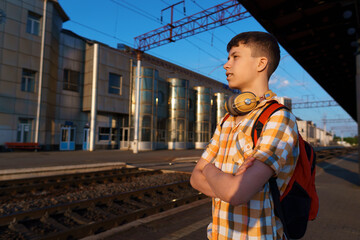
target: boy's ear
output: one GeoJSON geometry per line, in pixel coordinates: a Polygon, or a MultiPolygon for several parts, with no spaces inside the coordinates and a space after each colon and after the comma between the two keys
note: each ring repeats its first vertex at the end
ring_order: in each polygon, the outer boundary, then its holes
{"type": "Polygon", "coordinates": [[[268,59],[265,57],[260,57],[258,62],[258,66],[257,68],[259,72],[261,72],[265,70],[268,65],[268,59]]]}

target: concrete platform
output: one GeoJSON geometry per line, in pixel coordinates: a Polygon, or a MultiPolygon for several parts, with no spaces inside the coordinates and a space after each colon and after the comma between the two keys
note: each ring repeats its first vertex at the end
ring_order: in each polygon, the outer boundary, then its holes
{"type": "Polygon", "coordinates": [[[170,169],[168,170],[183,169],[180,171],[191,171],[196,162],[195,161],[200,158],[203,150],[164,150],[141,152],[137,154],[133,154],[132,151],[108,150],[98,150],[93,152],[83,151],[63,151],[41,152],[0,152],[0,170],[28,169],[25,171],[31,171],[31,169],[50,167],[59,167],[79,165],[84,165],[84,167],[95,164],[126,164],[141,167],[151,167],[157,169],[170,169]]]}

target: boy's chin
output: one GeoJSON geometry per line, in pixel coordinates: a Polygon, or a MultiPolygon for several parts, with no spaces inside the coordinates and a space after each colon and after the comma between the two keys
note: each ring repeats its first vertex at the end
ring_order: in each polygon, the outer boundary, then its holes
{"type": "Polygon", "coordinates": [[[229,84],[231,83],[228,84],[230,89],[234,89],[235,91],[235,89],[240,90],[239,86],[238,86],[234,84],[229,84]]]}

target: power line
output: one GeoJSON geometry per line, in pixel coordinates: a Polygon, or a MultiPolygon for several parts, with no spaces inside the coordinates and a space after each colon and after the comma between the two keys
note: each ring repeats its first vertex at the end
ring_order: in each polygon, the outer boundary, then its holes
{"type": "Polygon", "coordinates": [[[324,119],[324,122],[329,123],[347,123],[345,122],[352,123],[356,123],[354,120],[349,118],[350,119],[324,119]]]}
{"type": "Polygon", "coordinates": [[[222,62],[219,58],[211,54],[195,44],[187,39],[185,39],[187,42],[201,50],[205,52],[214,59],[220,62],[222,62]]]}
{"type": "MultiPolygon", "coordinates": [[[[126,3],[131,6],[139,10],[135,10],[128,7],[123,4],[118,2],[114,0],[109,0],[112,2],[116,4],[124,7],[149,19],[159,24],[160,23],[160,19],[145,11],[136,7],[131,4],[127,2],[126,3]]],[[[201,51],[205,53],[211,57],[217,60],[217,61],[221,61],[218,58],[211,54],[207,51],[202,48],[194,43],[193,43],[188,40],[187,40],[188,42],[197,48],[201,51]]],[[[219,49],[218,51],[220,51],[219,49]]]]}
{"type": "Polygon", "coordinates": [[[147,13],[145,14],[141,12],[145,12],[143,10],[139,11],[131,8],[125,5],[114,0],[109,0],[112,1],[114,3],[123,7],[140,15],[153,21],[157,21],[158,19],[150,14],[147,13]]]}
{"type": "MultiPolygon", "coordinates": [[[[219,38],[215,36],[213,37],[215,38],[224,44],[227,45],[227,43],[226,43],[219,38]]],[[[195,38],[201,41],[205,42],[207,42],[203,40],[196,36],[192,36],[195,38]]],[[[213,46],[211,46],[220,52],[223,53],[223,51],[213,46]]],[[[182,12],[175,8],[175,12],[176,11],[180,13],[182,13],[182,12]]],[[[162,0],[162,2],[168,5],[169,6],[171,5],[162,0]]],[[[208,32],[209,34],[213,36],[212,34],[208,32]]],[[[187,16],[186,12],[185,15],[186,16],[187,16]]],[[[227,27],[226,25],[225,27],[227,27]]]]}
{"type": "MultiPolygon", "coordinates": [[[[205,9],[198,4],[195,0],[192,0],[192,2],[200,8],[205,11],[205,9]]],[[[237,35],[237,33],[227,26],[224,27],[226,28],[230,31],[235,35],[237,35]]]]}
{"type": "Polygon", "coordinates": [[[308,91],[317,98],[319,99],[311,90],[306,87],[304,86],[306,85],[302,85],[300,81],[298,80],[291,74],[281,66],[279,65],[278,67],[280,68],[292,78],[297,82],[299,83],[301,87],[302,87],[308,91]]]}
{"type": "Polygon", "coordinates": [[[74,23],[83,27],[91,30],[106,36],[113,38],[129,45],[132,45],[132,43],[130,43],[125,40],[119,38],[113,35],[111,35],[107,33],[103,32],[99,30],[84,24],[78,22],[70,19],[69,21],[74,23]]]}
{"type": "MultiPolygon", "coordinates": [[[[104,32],[89,26],[78,22],[73,20],[68,20],[71,22],[76,24],[93,31],[101,34],[108,37],[112,38],[129,45],[130,47],[132,44],[127,41],[119,38],[115,36],[104,32]]],[[[187,65],[168,58],[169,57],[165,57],[156,53],[151,53],[151,55],[165,60],[171,62],[180,66],[188,69],[199,73],[205,76],[210,76],[210,75],[201,71],[197,70],[192,67],[187,65]]],[[[218,80],[220,81],[219,78],[218,80]]]]}
{"type": "Polygon", "coordinates": [[[154,18],[158,21],[160,21],[160,19],[148,12],[142,9],[141,9],[134,5],[124,0],[122,0],[123,2],[136,9],[138,9],[138,10],[143,12],[154,18]]]}
{"type": "MultiPolygon", "coordinates": [[[[213,37],[222,43],[226,45],[228,44],[221,39],[216,36],[213,37]]],[[[167,3],[163,0],[161,0],[161,1],[169,6],[171,5],[167,3]]],[[[182,13],[182,12],[175,8],[175,12],[176,11],[180,13],[182,13]]],[[[212,34],[208,32],[210,35],[212,34]]],[[[225,27],[229,28],[226,26],[225,26],[225,27]]],[[[203,7],[202,9],[204,10],[203,7]]]]}
{"type": "Polygon", "coordinates": [[[309,108],[313,108],[328,107],[339,106],[337,102],[333,100],[328,100],[324,101],[320,101],[308,102],[296,103],[292,103],[292,109],[309,108]]]}

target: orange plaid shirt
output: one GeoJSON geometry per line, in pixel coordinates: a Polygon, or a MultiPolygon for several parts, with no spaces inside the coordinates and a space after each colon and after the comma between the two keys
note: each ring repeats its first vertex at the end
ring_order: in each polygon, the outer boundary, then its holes
{"type": "MultiPolygon", "coordinates": [[[[202,158],[209,162],[216,163],[214,165],[226,173],[235,174],[246,158],[252,156],[268,165],[274,170],[277,177],[277,184],[282,195],[293,173],[299,153],[297,124],[295,116],[286,109],[279,110],[272,115],[264,126],[260,137],[254,149],[251,135],[251,131],[254,123],[261,112],[270,100],[264,100],[237,125],[234,116],[228,117],[222,126],[218,125],[211,141],[202,155],[202,158]]],[[[208,238],[213,240],[246,239],[252,240],[263,239],[283,239],[283,230],[281,222],[274,214],[274,207],[269,187],[269,183],[266,183],[262,189],[256,194],[252,198],[248,203],[242,205],[234,206],[217,198],[213,198],[213,207],[212,213],[213,219],[208,228],[208,238]]]]}

